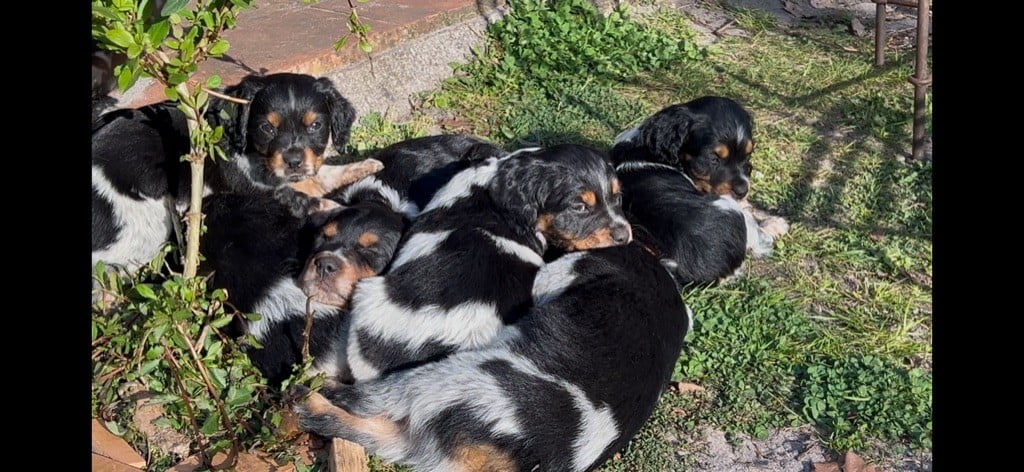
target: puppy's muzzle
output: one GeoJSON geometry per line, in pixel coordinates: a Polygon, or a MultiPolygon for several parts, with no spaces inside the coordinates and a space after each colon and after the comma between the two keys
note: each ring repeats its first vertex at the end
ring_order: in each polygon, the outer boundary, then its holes
{"type": "Polygon", "coordinates": [[[623,245],[632,241],[632,235],[631,226],[628,224],[617,224],[611,227],[611,237],[616,245],[623,245]]]}

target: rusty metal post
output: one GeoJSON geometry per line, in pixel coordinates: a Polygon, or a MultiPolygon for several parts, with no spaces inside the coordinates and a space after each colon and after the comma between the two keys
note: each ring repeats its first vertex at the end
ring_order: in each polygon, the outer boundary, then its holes
{"type": "Polygon", "coordinates": [[[884,54],[884,49],[886,42],[886,33],[885,29],[886,15],[885,10],[886,0],[873,0],[876,5],[875,30],[875,66],[883,66],[885,61],[884,54]]]}
{"type": "Polygon", "coordinates": [[[914,117],[913,128],[912,159],[923,160],[924,142],[926,100],[926,89],[932,83],[929,76],[927,60],[929,29],[929,15],[930,9],[929,0],[919,0],[918,5],[917,38],[917,51],[915,74],[909,80],[915,87],[914,117]]]}

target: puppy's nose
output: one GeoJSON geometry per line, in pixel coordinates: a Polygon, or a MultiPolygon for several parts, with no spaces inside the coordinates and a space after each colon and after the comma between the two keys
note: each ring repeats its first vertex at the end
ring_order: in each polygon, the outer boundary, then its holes
{"type": "Polygon", "coordinates": [[[289,149],[282,154],[283,159],[288,166],[294,168],[299,167],[303,163],[305,155],[302,149],[289,149]]]}
{"type": "Polygon", "coordinates": [[[340,267],[339,261],[333,257],[319,257],[314,262],[318,276],[328,276],[338,271],[340,267]]]}
{"type": "Polygon", "coordinates": [[[622,245],[627,243],[631,241],[631,228],[627,223],[622,225],[617,225],[612,228],[611,235],[614,242],[618,245],[622,245]]]}
{"type": "Polygon", "coordinates": [[[740,200],[744,198],[747,194],[749,190],[749,185],[745,182],[740,181],[733,184],[732,186],[732,190],[737,199],[740,200]]]}

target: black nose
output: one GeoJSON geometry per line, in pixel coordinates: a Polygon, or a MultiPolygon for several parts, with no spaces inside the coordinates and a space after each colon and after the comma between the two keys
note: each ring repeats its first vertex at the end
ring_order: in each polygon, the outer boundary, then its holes
{"type": "Polygon", "coordinates": [[[735,196],[739,199],[744,198],[747,194],[749,190],[749,185],[745,182],[741,181],[739,182],[735,182],[732,186],[732,190],[735,196]]]}
{"type": "Polygon", "coordinates": [[[616,244],[621,245],[629,242],[631,238],[631,228],[627,225],[618,225],[612,228],[611,234],[612,238],[616,244]]]}
{"type": "Polygon", "coordinates": [[[323,276],[331,275],[339,270],[340,265],[336,258],[332,257],[320,257],[314,261],[314,262],[318,275],[323,276]]]}
{"type": "Polygon", "coordinates": [[[304,160],[305,154],[302,149],[292,149],[285,151],[282,155],[283,159],[288,166],[293,168],[298,167],[302,164],[304,160]]]}

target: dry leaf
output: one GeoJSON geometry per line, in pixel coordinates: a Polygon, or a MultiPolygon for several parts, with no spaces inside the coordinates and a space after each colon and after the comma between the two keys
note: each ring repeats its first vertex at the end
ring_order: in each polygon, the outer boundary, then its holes
{"type": "Polygon", "coordinates": [[[144,458],[127,443],[124,439],[113,434],[97,419],[93,419],[92,424],[92,452],[98,455],[129,466],[140,469],[146,467],[146,462],[144,458]]]}
{"type": "Polygon", "coordinates": [[[827,463],[814,463],[812,472],[843,472],[839,464],[835,462],[829,462],[827,463]]]}

